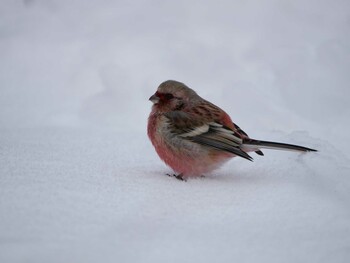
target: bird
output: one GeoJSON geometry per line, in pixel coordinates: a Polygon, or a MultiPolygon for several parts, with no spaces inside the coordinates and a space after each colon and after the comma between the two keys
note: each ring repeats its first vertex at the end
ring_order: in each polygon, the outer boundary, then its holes
{"type": "Polygon", "coordinates": [[[148,99],[153,103],[151,112],[148,118],[147,130],[148,136],[158,155],[175,173],[171,175],[180,180],[186,180],[191,177],[199,177],[212,172],[234,157],[237,156],[253,162],[253,158],[247,153],[254,152],[262,157],[264,154],[261,149],[266,149],[287,150],[301,152],[316,152],[317,150],[298,145],[269,141],[258,140],[249,137],[238,125],[234,123],[229,115],[219,107],[201,97],[193,90],[181,82],[173,80],[168,80],[161,83],[153,95],[148,99]]]}

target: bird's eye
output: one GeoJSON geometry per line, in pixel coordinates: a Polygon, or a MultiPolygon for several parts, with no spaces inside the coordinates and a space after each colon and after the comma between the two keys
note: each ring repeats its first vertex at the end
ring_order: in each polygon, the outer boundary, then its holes
{"type": "Polygon", "coordinates": [[[166,93],[165,95],[164,93],[164,97],[166,100],[170,100],[174,98],[174,96],[170,93],[166,93]]]}

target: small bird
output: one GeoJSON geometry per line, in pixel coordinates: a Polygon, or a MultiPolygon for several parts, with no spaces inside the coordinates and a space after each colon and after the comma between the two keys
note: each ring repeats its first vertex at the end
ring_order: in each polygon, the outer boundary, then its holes
{"type": "Polygon", "coordinates": [[[301,146],[283,143],[258,140],[250,138],[239,126],[233,123],[229,115],[223,110],[217,106],[199,96],[195,91],[188,87],[183,83],[171,79],[160,84],[156,92],[149,99],[153,104],[151,112],[148,119],[148,135],[157,153],[162,160],[176,172],[173,176],[180,180],[184,180],[190,177],[201,176],[218,168],[227,161],[236,156],[252,161],[253,159],[247,152],[254,152],[259,155],[264,155],[260,149],[264,148],[282,150],[289,150],[301,152],[315,152],[316,150],[301,146]]]}

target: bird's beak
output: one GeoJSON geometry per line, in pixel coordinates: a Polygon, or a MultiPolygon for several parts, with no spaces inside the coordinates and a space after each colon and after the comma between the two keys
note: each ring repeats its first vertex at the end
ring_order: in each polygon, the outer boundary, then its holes
{"type": "Polygon", "coordinates": [[[153,104],[155,104],[159,103],[159,99],[160,100],[158,96],[156,94],[152,95],[149,99],[153,104]]]}

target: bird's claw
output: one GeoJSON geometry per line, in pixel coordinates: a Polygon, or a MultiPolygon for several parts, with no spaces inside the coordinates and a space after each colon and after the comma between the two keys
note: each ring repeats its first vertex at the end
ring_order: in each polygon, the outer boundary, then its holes
{"type": "Polygon", "coordinates": [[[177,174],[179,175],[173,174],[166,174],[171,177],[175,177],[177,179],[182,181],[186,181],[186,180],[183,176],[182,174],[177,174]]]}

